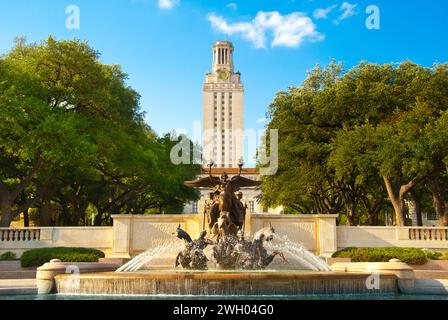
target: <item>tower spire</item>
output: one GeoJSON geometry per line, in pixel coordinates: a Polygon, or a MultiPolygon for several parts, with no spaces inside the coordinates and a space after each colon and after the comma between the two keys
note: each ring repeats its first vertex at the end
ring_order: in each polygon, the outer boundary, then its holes
{"type": "Polygon", "coordinates": [[[212,72],[216,72],[219,70],[224,69],[229,72],[233,73],[233,52],[234,48],[231,42],[227,41],[218,41],[214,43],[212,50],[213,54],[213,59],[212,72]]]}

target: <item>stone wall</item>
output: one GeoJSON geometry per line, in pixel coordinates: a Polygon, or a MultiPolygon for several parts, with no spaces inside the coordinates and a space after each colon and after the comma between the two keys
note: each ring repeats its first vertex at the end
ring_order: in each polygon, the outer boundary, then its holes
{"type": "Polygon", "coordinates": [[[14,252],[19,258],[24,251],[31,249],[47,247],[87,247],[102,250],[106,255],[110,255],[112,251],[112,247],[113,227],[41,227],[37,228],[0,228],[0,254],[9,251],[14,252]]]}
{"type": "Polygon", "coordinates": [[[370,226],[351,227],[347,226],[337,226],[337,245],[338,249],[349,247],[390,247],[394,246],[403,247],[412,247],[434,249],[448,249],[448,228],[440,227],[392,227],[370,226]]]}
{"type": "Polygon", "coordinates": [[[181,214],[177,215],[174,214],[170,215],[112,215],[114,222],[112,257],[123,258],[128,258],[147,250],[170,241],[177,241],[173,234],[179,225],[193,237],[198,235],[200,226],[199,215],[195,214],[190,215],[186,214],[181,214]]]}
{"type": "MultiPolygon", "coordinates": [[[[114,257],[125,258],[133,256],[141,252],[161,244],[170,241],[177,241],[173,236],[178,224],[194,238],[197,237],[203,225],[203,215],[183,215],[152,215],[140,216],[118,215],[113,216],[114,222],[114,243],[112,255],[114,257]]],[[[290,240],[303,243],[305,248],[315,253],[328,256],[336,250],[336,215],[311,215],[293,216],[269,214],[253,214],[248,216],[245,226],[245,231],[246,235],[252,234],[262,228],[272,225],[278,234],[287,236],[290,240]]]]}
{"type": "MultiPolygon", "coordinates": [[[[70,247],[87,247],[100,249],[105,252],[107,257],[129,258],[149,249],[155,248],[162,244],[180,242],[173,234],[179,225],[190,234],[193,238],[197,237],[204,223],[202,214],[187,214],[173,215],[113,215],[114,227],[66,227],[14,228],[0,229],[0,254],[10,250],[19,256],[25,251],[33,248],[65,246],[70,247]]],[[[434,227],[378,227],[362,226],[358,227],[336,226],[336,215],[290,215],[268,214],[249,214],[245,226],[245,234],[250,235],[262,228],[272,225],[278,235],[285,235],[292,241],[302,243],[305,248],[318,255],[329,256],[336,250],[347,247],[386,247],[390,246],[413,247],[435,249],[448,249],[448,228],[434,227]]]]}

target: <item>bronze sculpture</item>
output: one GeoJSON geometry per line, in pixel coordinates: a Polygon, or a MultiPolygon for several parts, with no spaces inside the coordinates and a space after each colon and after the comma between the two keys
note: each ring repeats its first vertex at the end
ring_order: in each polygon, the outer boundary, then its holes
{"type": "Polygon", "coordinates": [[[210,234],[215,235],[219,235],[219,230],[218,221],[222,214],[227,212],[230,219],[231,220],[226,222],[232,224],[236,227],[232,227],[231,233],[236,236],[238,230],[244,229],[244,225],[246,212],[246,207],[241,200],[243,194],[239,192],[237,197],[236,192],[240,190],[240,188],[260,186],[261,182],[249,179],[241,176],[242,168],[243,164],[239,164],[239,173],[231,178],[224,172],[220,177],[212,176],[211,171],[213,164],[212,162],[209,166],[209,176],[193,181],[186,181],[185,185],[192,187],[204,187],[213,188],[213,191],[210,195],[210,201],[205,205],[204,212],[207,221],[210,234]]]}
{"type": "Polygon", "coordinates": [[[225,269],[265,269],[278,254],[286,263],[286,260],[281,252],[275,251],[270,255],[264,247],[264,242],[272,240],[275,232],[272,226],[262,229],[255,233],[253,241],[249,241],[244,238],[244,230],[246,207],[242,202],[242,194],[239,188],[259,186],[261,182],[252,180],[241,176],[242,164],[239,165],[239,174],[229,179],[225,171],[220,177],[212,176],[211,171],[213,162],[209,166],[209,176],[193,181],[185,181],[186,185],[192,187],[205,187],[214,188],[204,209],[204,229],[206,219],[209,232],[213,237],[217,237],[217,242],[205,238],[207,231],[202,231],[199,238],[193,241],[185,231],[178,227],[176,233],[177,237],[185,240],[186,244],[184,250],[180,252],[176,258],[176,267],[180,264],[183,268],[203,270],[207,269],[207,258],[203,251],[208,245],[213,245],[212,258],[218,268],[225,269]]]}
{"type": "Polygon", "coordinates": [[[175,268],[179,265],[186,269],[207,270],[207,263],[208,259],[202,251],[209,245],[215,244],[210,239],[206,239],[207,232],[205,230],[201,232],[199,238],[195,240],[192,240],[189,234],[181,228],[180,224],[176,230],[176,236],[181,239],[185,240],[186,244],[184,250],[178,253],[175,262],[175,268]]]}

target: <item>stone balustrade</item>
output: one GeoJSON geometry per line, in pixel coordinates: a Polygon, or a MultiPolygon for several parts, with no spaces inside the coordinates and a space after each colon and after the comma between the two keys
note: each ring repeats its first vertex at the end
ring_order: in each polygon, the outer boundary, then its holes
{"type": "Polygon", "coordinates": [[[38,228],[0,228],[0,243],[3,242],[26,241],[39,241],[40,239],[40,229],[38,228]]]}
{"type": "Polygon", "coordinates": [[[411,247],[433,249],[448,249],[448,227],[409,227],[379,226],[337,226],[337,245],[338,249],[349,247],[390,247],[394,246],[403,247],[411,247]]]}
{"type": "Polygon", "coordinates": [[[86,247],[95,248],[103,251],[108,255],[112,249],[112,227],[40,227],[38,228],[0,228],[0,254],[9,251],[13,252],[19,257],[24,251],[37,248],[50,247],[86,247]]]}
{"type": "Polygon", "coordinates": [[[448,240],[448,228],[446,227],[410,227],[408,228],[409,234],[409,240],[420,240],[429,241],[427,240],[441,241],[448,240]]]}

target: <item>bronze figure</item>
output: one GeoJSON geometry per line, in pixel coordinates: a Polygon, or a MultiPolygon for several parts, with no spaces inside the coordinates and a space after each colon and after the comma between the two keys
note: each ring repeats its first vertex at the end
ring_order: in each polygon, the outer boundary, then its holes
{"type": "Polygon", "coordinates": [[[223,213],[228,213],[231,223],[237,227],[232,229],[232,233],[234,236],[239,229],[243,230],[246,212],[246,207],[242,202],[242,193],[238,191],[242,188],[259,186],[262,182],[249,179],[242,176],[241,177],[242,165],[240,165],[240,170],[238,174],[229,179],[228,175],[224,172],[221,177],[213,176],[211,173],[211,166],[209,166],[209,176],[193,181],[186,181],[185,185],[192,187],[204,187],[213,188],[213,191],[210,195],[210,199],[206,203],[204,209],[210,234],[214,235],[218,235],[219,230],[218,221],[222,214],[223,213]]]}

